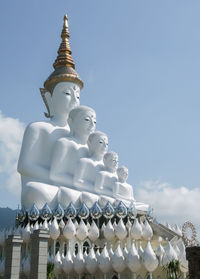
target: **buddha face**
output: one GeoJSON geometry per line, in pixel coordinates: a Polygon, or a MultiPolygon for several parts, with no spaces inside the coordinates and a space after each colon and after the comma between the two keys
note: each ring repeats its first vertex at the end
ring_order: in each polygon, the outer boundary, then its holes
{"type": "Polygon", "coordinates": [[[52,102],[54,113],[64,114],[68,114],[72,109],[76,107],[80,104],[79,100],[80,94],[80,90],[79,86],[72,82],[59,82],[55,87],[53,91],[52,98],[52,102]]]}
{"type": "Polygon", "coordinates": [[[123,166],[117,169],[117,173],[118,177],[121,182],[125,182],[127,180],[128,176],[128,169],[125,167],[123,166]]]}
{"type": "Polygon", "coordinates": [[[89,136],[90,133],[94,132],[94,131],[96,127],[96,114],[94,110],[88,107],[80,106],[73,110],[72,110],[69,116],[69,123],[70,127],[74,133],[85,136],[89,136]]]}
{"type": "Polygon", "coordinates": [[[110,153],[106,153],[104,156],[104,163],[105,167],[113,172],[115,172],[117,170],[118,166],[118,155],[114,152],[108,152],[110,153]]]}
{"type": "Polygon", "coordinates": [[[91,154],[102,155],[102,157],[107,152],[108,148],[108,139],[106,135],[104,133],[96,132],[91,135],[92,137],[91,141],[89,138],[88,143],[89,149],[91,153],[91,154]]]}

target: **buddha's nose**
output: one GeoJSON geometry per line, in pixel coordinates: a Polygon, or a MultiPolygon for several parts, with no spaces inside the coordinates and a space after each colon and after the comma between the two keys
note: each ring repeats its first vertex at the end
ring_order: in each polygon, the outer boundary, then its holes
{"type": "Polygon", "coordinates": [[[75,103],[79,103],[79,100],[74,92],[73,92],[71,96],[72,98],[72,102],[75,103]]]}

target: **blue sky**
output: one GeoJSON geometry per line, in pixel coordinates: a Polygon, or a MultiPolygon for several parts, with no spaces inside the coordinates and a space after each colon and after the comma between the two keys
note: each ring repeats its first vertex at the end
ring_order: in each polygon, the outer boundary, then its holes
{"type": "MultiPolygon", "coordinates": [[[[188,210],[183,218],[193,218],[191,210],[200,210],[193,207],[193,197],[200,197],[200,173],[199,169],[200,161],[199,151],[200,135],[199,123],[200,117],[199,103],[200,99],[200,34],[199,1],[171,0],[166,1],[156,0],[128,0],[124,1],[114,0],[107,0],[96,1],[92,0],[76,1],[63,0],[7,1],[3,0],[0,5],[0,32],[1,36],[0,55],[1,66],[0,71],[1,78],[0,89],[1,95],[0,110],[2,114],[0,121],[8,121],[10,126],[15,125],[16,131],[11,134],[12,128],[8,130],[5,124],[0,126],[0,151],[5,149],[5,144],[9,154],[9,166],[14,174],[14,164],[17,158],[10,155],[6,133],[8,133],[10,141],[14,138],[19,149],[23,127],[30,122],[44,119],[43,114],[45,109],[40,96],[39,89],[53,69],[52,67],[60,41],[60,34],[63,22],[63,16],[66,12],[69,18],[70,40],[73,58],[78,72],[84,81],[85,85],[81,93],[81,103],[93,107],[97,114],[97,129],[108,133],[110,150],[116,151],[119,155],[120,163],[129,167],[129,183],[133,185],[136,195],[141,201],[144,197],[148,202],[152,200],[153,205],[159,212],[163,210],[155,203],[162,197],[166,201],[166,205],[172,202],[174,191],[183,198],[178,208],[174,203],[174,210],[181,213],[185,200],[189,199],[188,210]],[[166,198],[165,189],[170,189],[171,196],[166,198]]],[[[19,191],[16,184],[17,198],[13,193],[11,183],[7,188],[8,167],[1,167],[0,171],[1,197],[0,206],[8,205],[14,208],[19,202],[19,191]]],[[[173,214],[166,211],[161,217],[170,217],[174,222],[173,214]]],[[[4,164],[1,158],[0,163],[4,164]]]]}

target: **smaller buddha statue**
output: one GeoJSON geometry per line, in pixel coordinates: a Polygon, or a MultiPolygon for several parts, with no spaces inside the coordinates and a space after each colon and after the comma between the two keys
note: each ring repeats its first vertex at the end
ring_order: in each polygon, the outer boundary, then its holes
{"type": "Polygon", "coordinates": [[[125,166],[121,166],[121,167],[117,169],[118,182],[117,180],[115,183],[114,190],[114,194],[115,198],[120,199],[118,200],[122,200],[124,199],[130,201],[134,201],[133,190],[132,186],[126,182],[128,178],[128,170],[125,166]]]}
{"type": "Polygon", "coordinates": [[[50,172],[50,179],[53,183],[60,184],[66,186],[73,187],[73,180],[74,172],[77,166],[79,159],[88,155],[87,140],[91,132],[93,132],[95,128],[96,124],[96,115],[93,109],[89,107],[84,106],[80,106],[70,111],[68,122],[71,130],[69,137],[63,137],[57,140],[53,148],[50,172]]]}
{"type": "Polygon", "coordinates": [[[117,182],[117,176],[116,171],[118,167],[118,154],[112,151],[106,153],[103,158],[104,165],[104,169],[98,173],[96,179],[95,184],[95,188],[96,192],[106,195],[111,196],[113,196],[113,189],[115,185],[115,182],[117,182]]]}
{"type": "Polygon", "coordinates": [[[68,121],[70,127],[70,131],[71,131],[69,136],[58,139],[53,148],[50,172],[50,179],[54,185],[58,185],[60,186],[57,197],[59,203],[65,205],[71,201],[76,203],[81,193],[71,190],[68,188],[74,188],[73,181],[74,173],[77,167],[80,158],[88,156],[88,150],[87,141],[89,136],[91,132],[94,132],[96,125],[96,113],[92,108],[84,106],[80,106],[70,111],[68,121]]]}
{"type": "Polygon", "coordinates": [[[88,142],[87,141],[88,145],[89,156],[84,158],[81,158],[78,163],[75,173],[74,178],[74,184],[77,188],[87,190],[91,192],[94,192],[94,186],[97,174],[99,171],[103,170],[104,167],[103,162],[103,157],[108,148],[108,140],[107,136],[103,132],[97,131],[89,135],[88,142]]]}

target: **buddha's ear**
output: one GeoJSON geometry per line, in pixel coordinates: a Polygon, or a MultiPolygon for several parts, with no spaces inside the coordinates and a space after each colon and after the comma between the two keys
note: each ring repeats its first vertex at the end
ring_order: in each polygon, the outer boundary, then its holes
{"type": "Polygon", "coordinates": [[[47,114],[46,112],[44,113],[45,117],[50,118],[53,116],[53,112],[52,97],[50,92],[43,88],[40,88],[40,92],[43,100],[47,109],[47,114]]]}

